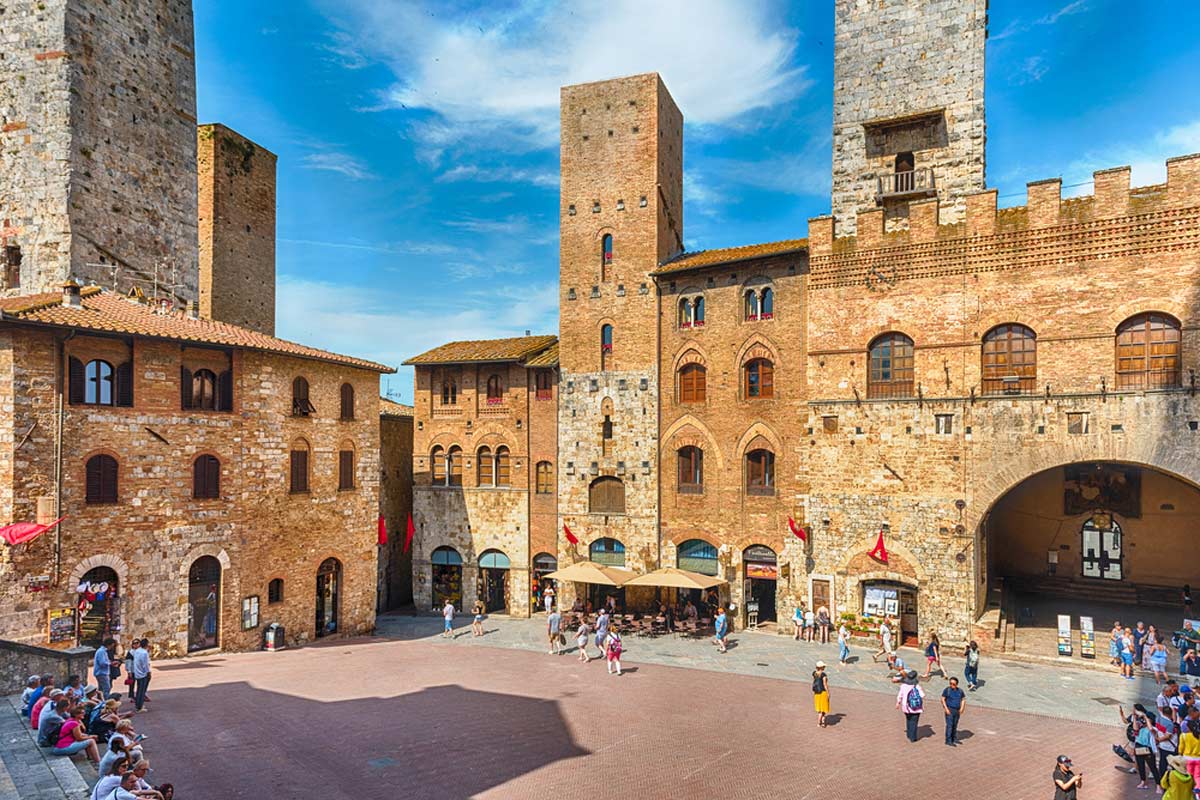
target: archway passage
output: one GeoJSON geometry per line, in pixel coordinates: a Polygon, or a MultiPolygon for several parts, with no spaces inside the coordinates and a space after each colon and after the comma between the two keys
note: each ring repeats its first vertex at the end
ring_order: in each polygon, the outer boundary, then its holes
{"type": "Polygon", "coordinates": [[[508,581],[511,564],[507,555],[498,550],[489,550],[481,554],[479,561],[479,576],[477,590],[477,595],[483,602],[487,613],[507,613],[509,604],[509,585],[508,581]]]}
{"type": "Polygon", "coordinates": [[[1096,660],[1108,660],[1108,634],[1115,620],[1133,629],[1139,620],[1155,626],[1168,640],[1186,618],[1181,598],[1183,585],[1200,583],[1196,560],[1191,555],[1200,518],[1200,489],[1188,481],[1146,465],[1101,461],[1074,463],[1035,473],[1009,490],[994,504],[982,523],[979,538],[981,583],[987,590],[988,607],[1000,610],[998,649],[1053,656],[1058,653],[1058,617],[1070,616],[1072,656],[1080,656],[1080,617],[1090,618],[1094,627],[1096,660]]]}
{"type": "Polygon", "coordinates": [[[78,615],[78,645],[93,648],[99,647],[106,638],[115,637],[120,630],[120,599],[117,573],[109,567],[102,566],[91,569],[84,574],[79,585],[78,615]]]}
{"type": "Polygon", "coordinates": [[[218,647],[219,642],[220,612],[221,568],[220,560],[212,556],[202,556],[195,560],[189,569],[188,579],[189,617],[188,652],[218,647]]]}

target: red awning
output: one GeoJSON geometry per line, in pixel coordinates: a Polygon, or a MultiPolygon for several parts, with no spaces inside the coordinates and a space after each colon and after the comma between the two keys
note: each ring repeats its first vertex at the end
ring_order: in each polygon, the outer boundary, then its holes
{"type": "Polygon", "coordinates": [[[34,522],[28,522],[14,523],[0,528],[0,537],[11,546],[26,544],[57,525],[64,518],[60,518],[48,524],[41,524],[34,522]]]}

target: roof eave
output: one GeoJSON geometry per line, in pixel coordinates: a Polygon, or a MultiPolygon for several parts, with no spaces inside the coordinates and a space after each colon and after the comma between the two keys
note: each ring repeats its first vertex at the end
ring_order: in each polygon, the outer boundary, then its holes
{"type": "Polygon", "coordinates": [[[809,252],[807,247],[801,247],[776,252],[745,256],[691,266],[683,266],[673,269],[664,269],[672,262],[668,262],[658,269],[651,273],[651,277],[655,278],[715,267],[721,267],[733,264],[797,254],[809,252]]]}

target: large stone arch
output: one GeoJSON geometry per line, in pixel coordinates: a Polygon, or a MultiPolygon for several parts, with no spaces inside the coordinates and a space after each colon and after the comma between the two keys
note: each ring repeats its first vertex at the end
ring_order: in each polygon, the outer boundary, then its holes
{"type": "Polygon", "coordinates": [[[101,553],[89,557],[80,561],[71,571],[68,585],[72,591],[77,587],[86,573],[95,567],[106,567],[112,569],[117,576],[120,591],[123,597],[128,586],[128,580],[129,568],[126,562],[118,555],[106,553],[101,553]]]}
{"type": "Polygon", "coordinates": [[[218,635],[218,650],[226,640],[225,628],[234,615],[229,604],[238,594],[237,582],[230,573],[231,559],[221,544],[209,543],[195,546],[189,550],[179,564],[178,624],[175,642],[178,654],[186,654],[188,650],[189,613],[188,580],[190,568],[197,559],[206,556],[211,556],[217,559],[221,566],[220,601],[220,609],[221,629],[218,635]]]}
{"type": "Polygon", "coordinates": [[[1146,313],[1159,312],[1171,315],[1182,324],[1186,325],[1191,317],[1188,306],[1182,302],[1156,295],[1152,297],[1144,297],[1127,301],[1112,307],[1105,318],[1107,326],[1105,333],[1115,335],[1117,326],[1131,317],[1146,313]]]}
{"type": "Polygon", "coordinates": [[[777,372],[784,366],[778,346],[767,336],[759,332],[755,332],[747,338],[739,349],[735,361],[738,367],[739,375],[748,360],[761,357],[770,360],[777,372]]]}

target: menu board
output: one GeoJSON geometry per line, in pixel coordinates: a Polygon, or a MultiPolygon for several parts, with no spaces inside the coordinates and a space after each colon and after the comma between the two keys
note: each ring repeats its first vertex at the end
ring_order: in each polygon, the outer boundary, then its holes
{"type": "Polygon", "coordinates": [[[1080,623],[1081,632],[1080,637],[1080,644],[1081,656],[1087,658],[1095,658],[1095,645],[1094,622],[1092,617],[1086,616],[1080,616],[1080,623]]]}
{"type": "Polygon", "coordinates": [[[68,607],[48,610],[47,641],[52,644],[73,641],[76,633],[76,620],[74,608],[68,607]]]}
{"type": "Polygon", "coordinates": [[[1068,656],[1072,655],[1073,649],[1071,637],[1071,624],[1069,615],[1057,615],[1058,625],[1057,648],[1058,655],[1063,656],[1068,656]]]}

